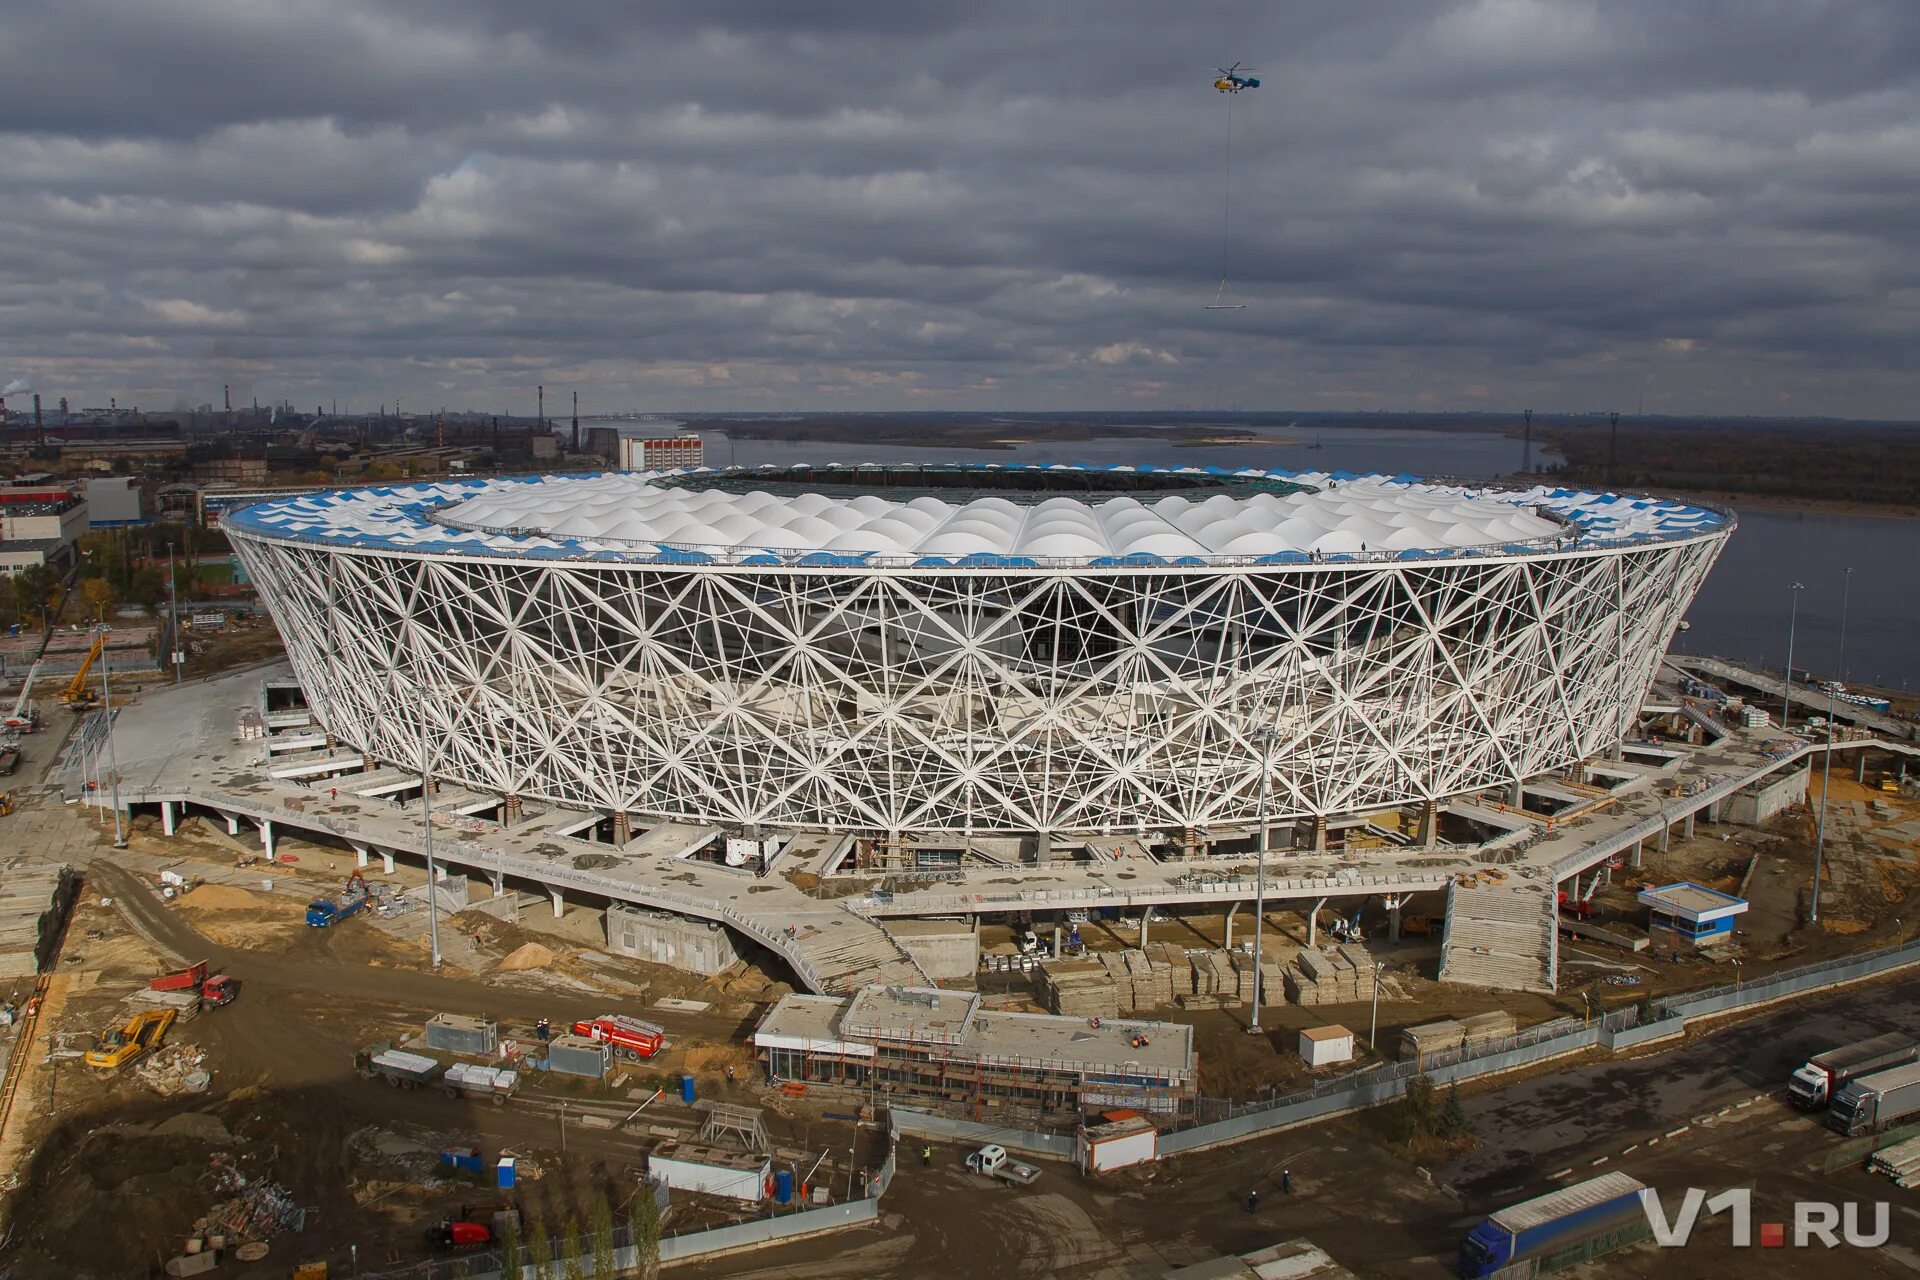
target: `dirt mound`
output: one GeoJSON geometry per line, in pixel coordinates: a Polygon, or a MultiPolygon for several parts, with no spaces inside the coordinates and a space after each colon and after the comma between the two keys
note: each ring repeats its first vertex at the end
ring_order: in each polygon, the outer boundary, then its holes
{"type": "Polygon", "coordinates": [[[529,942],[522,945],[501,960],[495,968],[504,971],[520,971],[548,967],[555,961],[555,954],[550,948],[536,942],[529,942]]]}
{"type": "Polygon", "coordinates": [[[197,886],[179,900],[183,907],[215,911],[264,909],[269,904],[262,896],[251,891],[228,886],[208,883],[197,886]]]}
{"type": "Polygon", "coordinates": [[[693,1046],[686,1051],[685,1059],[686,1069],[698,1073],[723,1074],[727,1066],[731,1065],[740,1073],[744,1074],[753,1066],[754,1058],[744,1045],[733,1044],[693,1046]]]}

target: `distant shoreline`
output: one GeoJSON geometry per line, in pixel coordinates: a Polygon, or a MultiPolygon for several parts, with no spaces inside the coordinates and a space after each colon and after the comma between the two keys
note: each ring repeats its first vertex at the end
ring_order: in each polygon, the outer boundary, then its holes
{"type": "Polygon", "coordinates": [[[1767,512],[1777,514],[1807,514],[1879,517],[1893,519],[1920,520],[1920,507],[1907,504],[1881,504],[1851,500],[1812,498],[1704,490],[1662,489],[1656,491],[1679,499],[1704,502],[1733,509],[1737,514],[1743,511],[1767,512]]]}

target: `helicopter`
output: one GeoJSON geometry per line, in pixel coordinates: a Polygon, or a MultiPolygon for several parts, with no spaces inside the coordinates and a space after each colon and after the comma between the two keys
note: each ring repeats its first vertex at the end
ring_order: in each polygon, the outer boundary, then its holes
{"type": "Polygon", "coordinates": [[[1260,87],[1261,81],[1250,73],[1252,68],[1244,68],[1237,62],[1230,67],[1216,69],[1220,77],[1214,81],[1213,86],[1220,93],[1236,94],[1245,89],[1260,87]]]}

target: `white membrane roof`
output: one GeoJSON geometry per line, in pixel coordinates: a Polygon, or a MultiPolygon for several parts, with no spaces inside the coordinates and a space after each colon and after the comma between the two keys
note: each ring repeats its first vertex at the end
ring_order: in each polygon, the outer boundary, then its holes
{"type": "MultiPolygon", "coordinates": [[[[1217,478],[1225,491],[1075,494],[957,492],[947,497],[857,490],[855,469],[819,469],[823,491],[796,490],[793,470],[768,471],[768,489],[754,488],[754,471],[643,472],[452,482],[311,495],[266,504],[227,516],[227,524],[264,534],[447,551],[585,553],[731,563],[832,563],[1093,565],[1450,557],[1461,554],[1511,554],[1583,544],[1660,540],[1709,532],[1731,522],[1720,512],[1665,500],[1546,488],[1503,490],[1434,484],[1403,476],[1188,469],[1168,474],[1217,478]],[[1232,487],[1235,480],[1287,481],[1294,491],[1232,487]],[[727,488],[699,488],[707,478],[727,481],[727,488]]],[[[1090,468],[1047,468],[1082,483],[1100,479],[1090,468]]]]}

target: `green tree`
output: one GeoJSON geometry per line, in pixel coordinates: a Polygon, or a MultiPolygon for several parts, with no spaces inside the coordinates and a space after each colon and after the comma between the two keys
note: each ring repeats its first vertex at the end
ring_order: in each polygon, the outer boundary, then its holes
{"type": "Polygon", "coordinates": [[[1433,1081],[1422,1073],[1408,1080],[1403,1105],[1411,1135],[1419,1135],[1432,1132],[1436,1113],[1433,1081]]]}
{"type": "Polygon", "coordinates": [[[587,1280],[582,1261],[582,1245],[580,1227],[577,1218],[569,1216],[564,1230],[561,1243],[562,1256],[560,1261],[562,1280],[587,1280]]]}
{"type": "Polygon", "coordinates": [[[662,1224],[653,1184],[649,1179],[643,1179],[638,1193],[632,1201],[630,1223],[639,1274],[647,1280],[651,1280],[658,1272],[659,1244],[662,1224]]]}
{"type": "Polygon", "coordinates": [[[615,1280],[616,1274],[612,1212],[606,1195],[603,1190],[596,1197],[590,1212],[589,1225],[592,1261],[592,1280],[615,1280]]]}
{"type": "Polygon", "coordinates": [[[1436,1121],[1439,1134],[1447,1138],[1459,1138],[1467,1135],[1471,1126],[1459,1097],[1456,1083],[1450,1083],[1446,1093],[1445,1102],[1436,1121]]]}
{"type": "Polygon", "coordinates": [[[508,1212],[500,1242],[500,1267],[502,1280],[522,1280],[524,1273],[524,1257],[517,1213],[508,1212]]]}
{"type": "Polygon", "coordinates": [[[58,571],[46,564],[29,566],[19,573],[16,585],[19,597],[19,605],[23,620],[29,616],[37,617],[44,627],[52,621],[52,611],[62,595],[62,584],[58,571]]]}
{"type": "Polygon", "coordinates": [[[544,1220],[535,1218],[528,1239],[527,1250],[531,1257],[535,1280],[555,1280],[552,1247],[544,1220]]]}
{"type": "Polygon", "coordinates": [[[166,583],[164,573],[151,565],[146,565],[132,572],[125,594],[127,600],[150,610],[155,608],[166,595],[166,583]]]}

